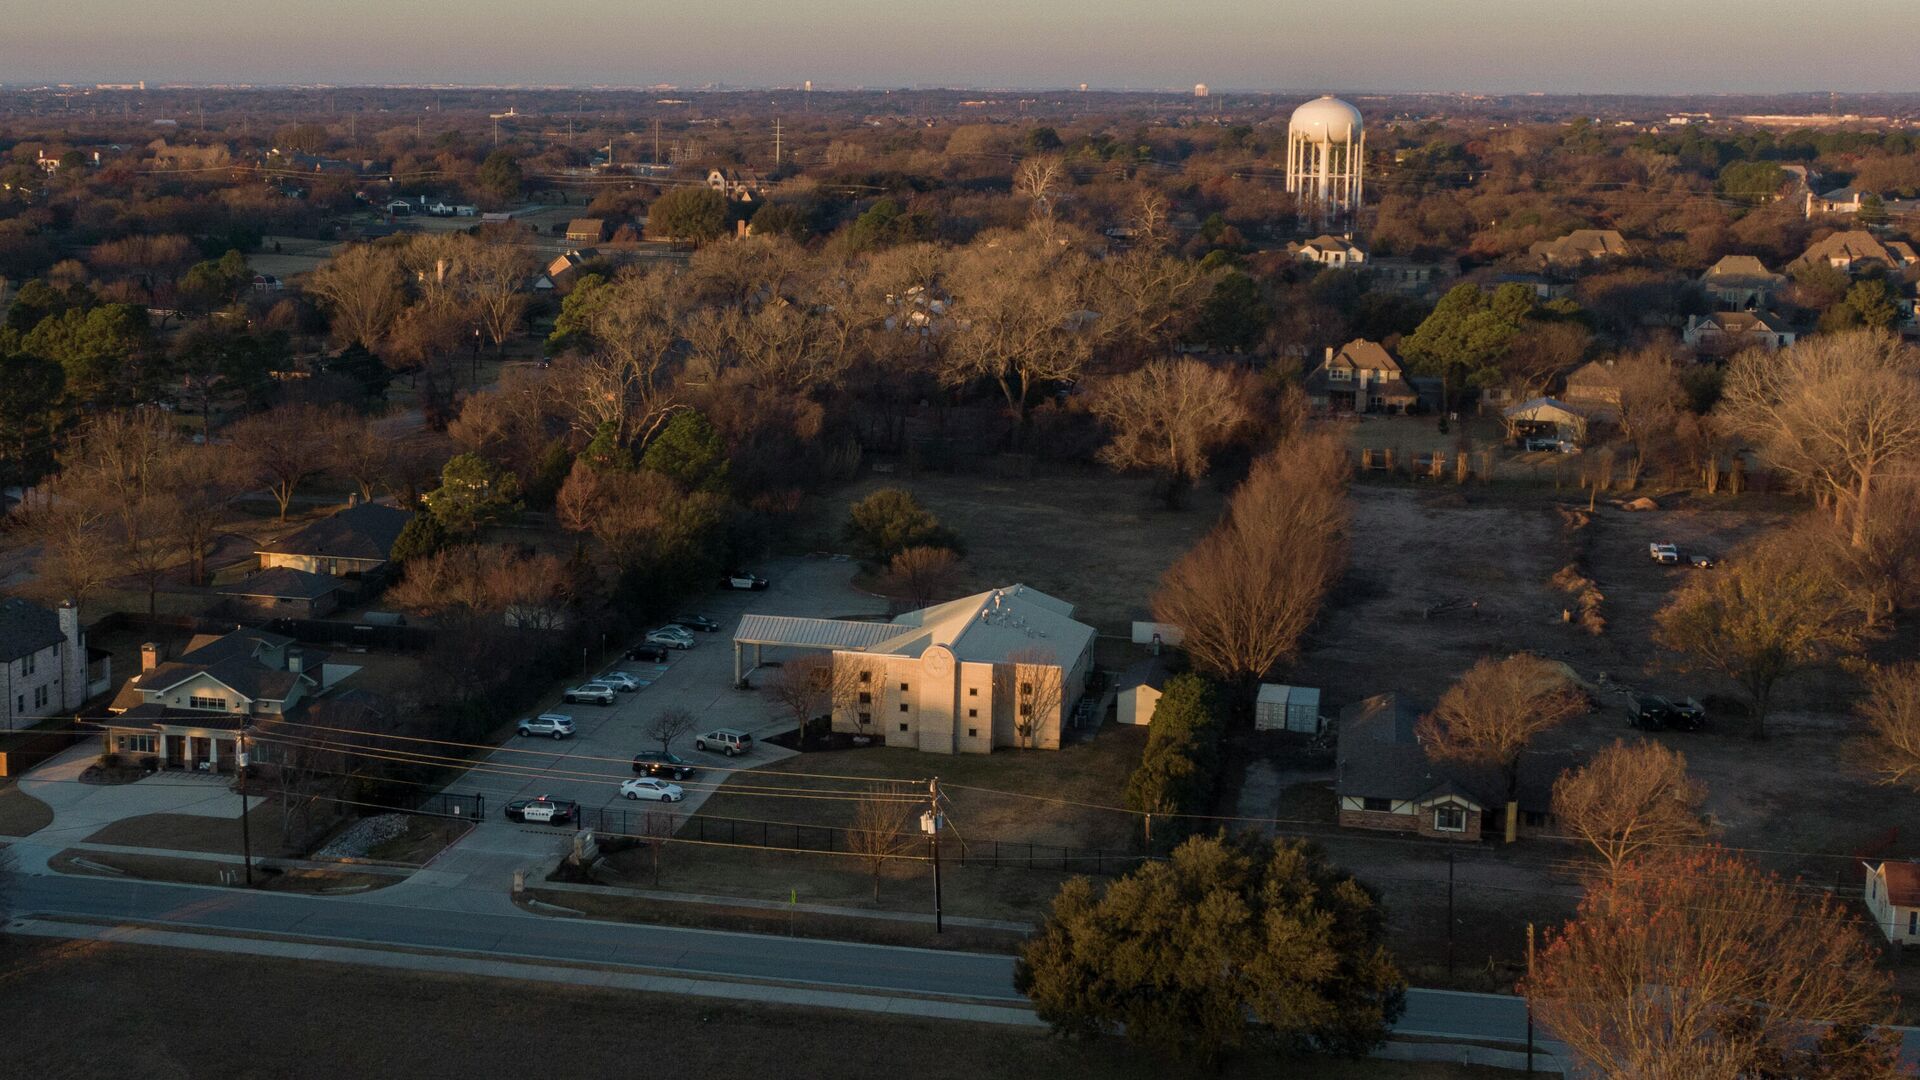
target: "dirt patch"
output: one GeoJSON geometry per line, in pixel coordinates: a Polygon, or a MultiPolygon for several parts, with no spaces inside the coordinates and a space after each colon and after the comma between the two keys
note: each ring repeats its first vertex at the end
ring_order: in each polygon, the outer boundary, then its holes
{"type": "Polygon", "coordinates": [[[1001,478],[969,473],[876,474],[840,489],[825,501],[814,527],[796,539],[799,550],[847,550],[840,534],[851,505],[880,487],[903,487],[963,538],[969,552],[963,566],[969,592],[1020,582],[1074,603],[1079,618],[1107,633],[1126,633],[1132,619],[1139,618],[1164,570],[1213,526],[1224,504],[1224,495],[1208,487],[1191,492],[1183,509],[1168,511],[1154,493],[1152,480],[1091,469],[1043,466],[1030,478],[1001,478]]]}

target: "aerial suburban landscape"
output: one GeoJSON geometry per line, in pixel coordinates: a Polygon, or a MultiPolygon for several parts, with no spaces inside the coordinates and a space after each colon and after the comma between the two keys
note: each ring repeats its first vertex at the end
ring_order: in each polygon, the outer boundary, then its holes
{"type": "Polygon", "coordinates": [[[1636,0],[1509,21],[1490,5],[1116,4],[945,12],[950,29],[856,2],[650,14],[628,35],[575,11],[286,13],[91,0],[10,17],[0,49],[0,996],[14,1019],[0,1053],[12,1077],[863,1077],[1870,1078],[1920,1073],[1920,753],[1920,70],[1894,30],[1913,13],[1873,0],[1844,20],[1757,0],[1743,50],[1701,54],[1728,26],[1636,0]]]}

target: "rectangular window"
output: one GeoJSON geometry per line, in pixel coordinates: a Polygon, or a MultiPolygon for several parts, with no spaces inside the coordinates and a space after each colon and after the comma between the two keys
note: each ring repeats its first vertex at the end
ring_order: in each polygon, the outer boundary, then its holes
{"type": "Polygon", "coordinates": [[[899,712],[905,713],[909,711],[909,706],[906,702],[899,705],[899,712]]]}
{"type": "Polygon", "coordinates": [[[49,698],[49,687],[43,685],[35,688],[34,693],[34,704],[35,708],[43,708],[48,704],[49,698]]]}
{"type": "Polygon", "coordinates": [[[190,694],[189,701],[189,707],[195,709],[224,711],[226,707],[226,702],[223,698],[205,697],[190,694]]]}
{"type": "Polygon", "coordinates": [[[968,713],[969,718],[977,718],[978,711],[977,708],[969,708],[968,713]]]}
{"type": "Polygon", "coordinates": [[[29,653],[24,660],[24,674],[30,676],[36,674],[37,653],[29,653]]]}
{"type": "Polygon", "coordinates": [[[871,682],[871,671],[861,671],[859,674],[859,683],[866,684],[871,682]]]}
{"type": "Polygon", "coordinates": [[[129,753],[156,753],[156,735],[130,735],[122,734],[116,736],[115,746],[118,751],[129,753]]]}
{"type": "Polygon", "coordinates": [[[977,728],[968,728],[968,738],[978,738],[977,728]]]}
{"type": "Polygon", "coordinates": [[[23,714],[26,712],[26,697],[24,693],[17,695],[16,713],[23,714]]]}
{"type": "Polygon", "coordinates": [[[900,685],[900,691],[904,693],[904,692],[908,692],[910,688],[908,683],[902,682],[900,685]]]}
{"type": "Polygon", "coordinates": [[[1031,703],[1022,702],[1019,707],[1019,714],[1024,717],[1032,716],[1032,707],[1031,703]]]}
{"type": "Polygon", "coordinates": [[[976,687],[968,687],[968,696],[973,697],[978,697],[978,691],[976,687]]]}
{"type": "Polygon", "coordinates": [[[863,691],[858,694],[858,703],[863,705],[871,703],[872,697],[871,693],[863,691]]]}
{"type": "Polygon", "coordinates": [[[859,723],[863,726],[872,722],[872,717],[870,712],[861,712],[859,715],[859,723]]]}
{"type": "Polygon", "coordinates": [[[1030,682],[1023,682],[1021,685],[1021,693],[1024,695],[1031,695],[1033,692],[1033,684],[1030,682]]]}
{"type": "Polygon", "coordinates": [[[1351,381],[1351,370],[1344,368],[1330,368],[1327,371],[1329,381],[1351,381]]]}
{"type": "Polygon", "coordinates": [[[1909,936],[1920,934],[1920,912],[1910,911],[1909,916],[1908,932],[1909,936]]]}
{"type": "Polygon", "coordinates": [[[905,723],[901,723],[899,726],[899,731],[904,733],[908,731],[908,725],[905,723]]]}
{"type": "Polygon", "coordinates": [[[1363,801],[1363,807],[1366,811],[1383,812],[1392,812],[1392,801],[1386,798],[1366,797],[1363,801]]]}
{"type": "Polygon", "coordinates": [[[1440,806],[1434,810],[1434,827],[1436,831],[1455,832],[1463,832],[1466,828],[1466,810],[1458,806],[1440,806]]]}

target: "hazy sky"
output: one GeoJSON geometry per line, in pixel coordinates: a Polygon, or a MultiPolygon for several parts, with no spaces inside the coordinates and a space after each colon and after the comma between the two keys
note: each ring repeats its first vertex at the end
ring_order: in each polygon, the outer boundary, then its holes
{"type": "Polygon", "coordinates": [[[20,0],[0,22],[0,81],[389,82],[635,84],[670,83],[901,85],[1168,87],[1204,82],[1223,89],[1441,90],[1627,92],[1822,90],[1920,91],[1920,4],[1912,0],[1854,0],[1840,5],[1793,0],[1241,0],[680,0],[471,0],[458,4],[391,0],[20,0]]]}

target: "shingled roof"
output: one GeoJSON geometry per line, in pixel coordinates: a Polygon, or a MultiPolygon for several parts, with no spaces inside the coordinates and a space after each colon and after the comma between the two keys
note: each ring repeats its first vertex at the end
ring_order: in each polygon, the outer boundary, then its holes
{"type": "Polygon", "coordinates": [[[46,607],[18,597],[0,598],[0,664],[23,658],[64,641],[57,613],[46,607]]]}
{"type": "Polygon", "coordinates": [[[380,561],[389,559],[393,545],[414,514],[410,511],[375,503],[365,503],[342,510],[328,518],[314,523],[260,549],[259,553],[380,561]]]}

